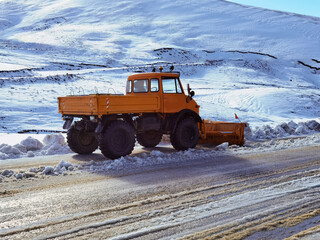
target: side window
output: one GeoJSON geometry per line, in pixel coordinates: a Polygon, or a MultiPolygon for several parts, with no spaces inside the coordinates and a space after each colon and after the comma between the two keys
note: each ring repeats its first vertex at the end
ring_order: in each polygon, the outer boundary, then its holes
{"type": "Polygon", "coordinates": [[[176,87],[177,93],[182,93],[182,91],[183,93],[182,88],[177,78],[175,79],[176,81],[176,87]]]}
{"type": "Polygon", "coordinates": [[[164,93],[182,93],[182,89],[179,82],[177,78],[168,78],[164,77],[166,78],[162,78],[163,92],[164,93]]]}
{"type": "Polygon", "coordinates": [[[132,81],[127,81],[126,89],[126,93],[131,93],[132,91],[132,81]]]}
{"type": "Polygon", "coordinates": [[[136,93],[144,93],[148,92],[148,79],[143,79],[139,80],[134,80],[133,83],[133,91],[136,93]]]}
{"type": "Polygon", "coordinates": [[[152,80],[151,78],[150,85],[150,91],[153,92],[158,92],[159,90],[159,79],[155,78],[153,78],[152,80]]]}

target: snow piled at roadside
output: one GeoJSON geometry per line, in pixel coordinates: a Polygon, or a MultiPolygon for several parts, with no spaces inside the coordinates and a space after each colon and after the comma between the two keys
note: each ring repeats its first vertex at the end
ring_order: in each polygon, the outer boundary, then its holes
{"type": "Polygon", "coordinates": [[[290,123],[284,123],[280,124],[275,127],[274,128],[269,125],[265,125],[261,127],[256,127],[253,129],[250,128],[250,126],[246,128],[245,133],[245,138],[248,140],[256,140],[271,139],[288,137],[292,136],[307,135],[315,133],[320,131],[320,125],[317,121],[313,120],[309,121],[296,123],[293,121],[288,122],[290,123]]]}
{"type": "MultiPolygon", "coordinates": [[[[273,144],[276,140],[282,140],[281,143],[285,142],[283,138],[290,138],[290,144],[285,144],[279,149],[283,149],[287,145],[287,148],[310,145],[314,145],[314,143],[318,143],[318,134],[320,131],[320,124],[314,120],[296,123],[292,121],[280,124],[274,127],[267,125],[260,127],[251,128],[249,125],[245,128],[245,139],[254,142],[260,142],[264,140],[275,140],[267,142],[273,144]],[[294,138],[304,136],[303,141],[296,145],[292,146],[292,143],[296,141],[294,138]]],[[[65,137],[61,134],[48,134],[43,138],[42,142],[37,139],[30,136],[18,143],[13,145],[5,144],[0,144],[0,160],[28,157],[62,154],[72,153],[66,142],[65,137]]],[[[214,148],[215,150],[224,151],[230,148],[226,143],[214,148]]],[[[152,151],[152,157],[158,157],[161,162],[162,152],[152,151]]],[[[119,163],[119,159],[111,162],[110,169],[114,165],[119,163]]],[[[166,156],[175,158],[175,156],[171,156],[171,154],[163,154],[166,156]]],[[[131,156],[122,159],[128,159],[131,161],[131,156]]],[[[265,144],[264,148],[268,149],[268,144],[265,144]]],[[[140,159],[132,159],[138,161],[139,163],[140,159]]],[[[246,147],[241,147],[238,149],[243,149],[246,147]]],[[[142,158],[148,157],[143,155],[142,158]]],[[[231,148],[235,148],[232,145],[231,148]]],[[[142,161],[148,161],[147,159],[142,161]]],[[[262,151],[262,149],[258,148],[262,151]]]]}
{"type": "Polygon", "coordinates": [[[10,159],[14,158],[29,157],[49,155],[62,154],[70,153],[72,152],[65,142],[65,137],[61,134],[50,134],[45,136],[42,142],[30,136],[15,145],[3,144],[0,145],[0,160],[10,159]]]}

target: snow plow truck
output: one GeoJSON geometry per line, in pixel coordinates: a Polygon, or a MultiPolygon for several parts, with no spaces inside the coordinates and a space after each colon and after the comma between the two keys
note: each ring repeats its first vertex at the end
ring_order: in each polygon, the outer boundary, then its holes
{"type": "Polygon", "coordinates": [[[186,150],[194,147],[199,143],[206,143],[219,144],[225,142],[232,144],[243,145],[245,141],[244,134],[245,123],[218,122],[202,119],[199,115],[200,107],[193,98],[194,94],[188,85],[186,94],[180,81],[180,72],[164,72],[160,66],[160,72],[138,73],[128,76],[126,87],[126,94],[104,94],[74,95],[63,97],[58,97],[59,111],[64,121],[63,129],[68,129],[67,136],[67,141],[71,150],[79,154],[89,154],[99,148],[105,157],[113,159],[128,155],[133,151],[136,139],[141,146],[152,148],[159,144],[164,134],[169,134],[172,146],[177,150],[186,150]]]}

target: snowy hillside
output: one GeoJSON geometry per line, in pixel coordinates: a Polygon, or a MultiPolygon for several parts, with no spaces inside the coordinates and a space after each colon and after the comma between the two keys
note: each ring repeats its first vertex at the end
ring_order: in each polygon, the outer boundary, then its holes
{"type": "MultiPolygon", "coordinates": [[[[319,208],[320,146],[320,18],[311,17],[245,6],[222,0],[178,0],[174,1],[128,0],[113,1],[107,0],[0,0],[0,229],[0,239],[127,239],[131,238],[148,239],[286,239],[320,239],[319,208]],[[205,144],[183,151],[174,150],[169,136],[164,135],[160,144],[153,148],[145,148],[136,141],[134,151],[129,155],[112,160],[104,156],[99,149],[89,155],[73,153],[67,144],[57,100],[58,96],[100,93],[124,93],[128,75],[162,66],[167,71],[172,64],[180,72],[184,89],[188,83],[195,92],[194,98],[200,106],[200,117],[213,120],[236,121],[234,113],[249,126],[244,129],[246,141],[242,147],[225,142],[217,146],[205,144]]],[[[123,138],[127,136],[131,139],[131,130],[121,123],[119,130],[104,135],[103,140],[122,134],[117,144],[99,142],[103,153],[103,144],[116,147],[126,144],[123,138]]],[[[77,133],[72,136],[73,145],[82,146],[91,141],[91,135],[77,139],[77,133]]],[[[185,119],[186,136],[192,134],[189,119],[185,119]]],[[[172,134],[173,144],[179,142],[172,134]]],[[[224,129],[223,135],[231,131],[224,129]]]]}
{"type": "Polygon", "coordinates": [[[11,133],[33,129],[61,130],[62,122],[61,117],[57,112],[57,97],[69,94],[78,94],[100,92],[124,92],[125,81],[128,75],[137,70],[150,70],[152,66],[168,66],[172,64],[182,72],[182,80],[185,87],[188,82],[196,93],[195,99],[201,106],[201,115],[206,118],[233,121],[235,111],[242,121],[249,122],[251,126],[274,125],[293,120],[297,122],[314,119],[318,121],[320,114],[320,45],[320,19],[248,7],[220,0],[190,1],[162,1],[156,4],[150,0],[135,1],[33,0],[16,1],[2,0],[0,4],[1,13],[0,26],[0,133],[11,133]]]}

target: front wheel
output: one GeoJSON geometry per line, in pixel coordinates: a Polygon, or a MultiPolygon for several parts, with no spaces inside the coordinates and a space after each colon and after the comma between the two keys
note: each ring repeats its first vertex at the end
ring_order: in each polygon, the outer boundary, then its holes
{"type": "Polygon", "coordinates": [[[77,153],[80,154],[90,154],[95,151],[98,147],[98,142],[94,134],[95,133],[89,133],[84,131],[84,130],[77,130],[74,124],[68,131],[67,136],[67,141],[68,145],[72,151],[77,153]]]}
{"type": "Polygon", "coordinates": [[[99,141],[99,146],[102,153],[105,157],[112,159],[116,159],[122,156],[129,155],[133,150],[135,143],[134,129],[130,124],[121,120],[117,120],[110,123],[105,130],[100,136],[99,141]]]}
{"type": "Polygon", "coordinates": [[[175,130],[170,136],[171,143],[175,149],[180,150],[186,150],[190,148],[194,148],[196,145],[198,141],[199,137],[199,131],[197,123],[195,122],[193,118],[185,118],[179,122],[175,130]]]}

